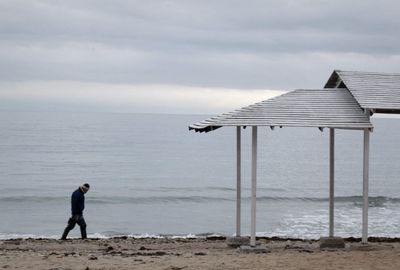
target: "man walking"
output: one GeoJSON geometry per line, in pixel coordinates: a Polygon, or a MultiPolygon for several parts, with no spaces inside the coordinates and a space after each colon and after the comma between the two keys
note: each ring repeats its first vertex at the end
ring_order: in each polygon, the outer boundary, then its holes
{"type": "Polygon", "coordinates": [[[82,239],[86,239],[87,237],[86,230],[86,226],[87,226],[83,216],[83,212],[85,205],[85,198],[84,194],[88,192],[90,185],[87,183],[85,183],[72,193],[71,200],[71,210],[72,214],[71,218],[69,218],[67,227],[65,229],[61,239],[65,240],[68,234],[75,226],[77,223],[80,227],[81,235],[82,239]]]}

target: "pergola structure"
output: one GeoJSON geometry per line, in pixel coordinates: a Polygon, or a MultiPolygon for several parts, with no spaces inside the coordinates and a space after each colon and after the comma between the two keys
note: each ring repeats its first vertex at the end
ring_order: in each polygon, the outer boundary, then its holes
{"type": "Polygon", "coordinates": [[[347,72],[335,70],[326,84],[324,89],[312,90],[296,90],[268,100],[264,101],[190,125],[189,129],[198,132],[209,132],[224,126],[236,127],[237,141],[237,194],[236,217],[236,236],[241,236],[241,127],[252,126],[252,161],[251,178],[252,182],[251,201],[251,230],[250,245],[254,247],[256,243],[256,204],[257,148],[257,133],[258,127],[269,127],[273,129],[277,127],[315,127],[320,129],[329,128],[330,132],[329,176],[330,180],[329,213],[329,237],[334,238],[334,161],[335,129],[362,130],[364,135],[363,170],[363,213],[362,240],[365,244],[368,240],[368,193],[369,171],[369,139],[373,126],[370,121],[370,116],[374,113],[400,113],[400,74],[369,73],[361,72],[347,72]]]}

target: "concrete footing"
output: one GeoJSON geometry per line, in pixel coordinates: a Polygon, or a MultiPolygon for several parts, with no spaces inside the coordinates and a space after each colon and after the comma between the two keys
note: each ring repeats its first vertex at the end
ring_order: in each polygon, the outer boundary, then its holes
{"type": "Polygon", "coordinates": [[[240,236],[238,237],[227,237],[226,239],[226,243],[228,247],[235,248],[242,246],[246,246],[250,245],[250,238],[248,237],[240,236]]]}
{"type": "Polygon", "coordinates": [[[254,246],[249,246],[245,245],[247,246],[240,246],[239,251],[243,253],[255,253],[257,254],[268,253],[268,251],[266,247],[264,246],[258,246],[252,247],[254,246]]]}
{"type": "Polygon", "coordinates": [[[336,237],[321,237],[320,240],[320,247],[321,249],[326,248],[345,248],[345,243],[343,239],[344,238],[336,237]]]}

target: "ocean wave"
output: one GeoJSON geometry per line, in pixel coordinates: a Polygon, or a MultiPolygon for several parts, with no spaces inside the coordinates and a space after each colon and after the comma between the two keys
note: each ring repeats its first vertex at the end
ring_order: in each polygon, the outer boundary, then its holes
{"type": "MultiPolygon", "coordinates": [[[[113,197],[109,196],[103,197],[92,197],[86,198],[86,202],[94,204],[140,204],[163,203],[173,203],[188,202],[199,203],[229,201],[234,201],[234,198],[215,197],[209,196],[161,196],[131,197],[123,196],[125,197],[117,196],[113,197]]],[[[69,201],[71,197],[59,196],[60,197],[52,196],[7,196],[3,197],[0,197],[0,202],[4,203],[8,202],[17,203],[25,203],[29,202],[31,203],[58,202],[62,202],[69,201]]]]}
{"type": "MultiPolygon", "coordinates": [[[[126,237],[137,239],[155,238],[160,239],[191,239],[213,237],[226,237],[226,235],[216,233],[212,233],[192,234],[193,233],[179,235],[169,234],[156,234],[144,233],[140,234],[130,233],[106,232],[102,233],[98,232],[94,233],[88,234],[88,238],[97,239],[106,239],[126,237]]],[[[60,239],[60,235],[39,235],[31,234],[9,233],[0,233],[0,240],[19,239],[60,239]]],[[[80,236],[72,237],[70,235],[69,239],[80,239],[80,236]]]]}
{"type": "Polygon", "coordinates": [[[20,195],[18,196],[4,196],[0,197],[0,202],[4,202],[22,203],[29,202],[33,203],[52,202],[70,200],[70,197],[60,196],[44,196],[24,195],[20,195]]]}
{"type": "MultiPolygon", "coordinates": [[[[90,197],[86,198],[86,202],[93,204],[147,204],[170,203],[205,203],[228,202],[232,202],[236,201],[236,197],[232,196],[204,196],[198,195],[176,196],[170,195],[172,196],[144,196],[138,197],[118,196],[90,197]]],[[[6,196],[0,197],[0,202],[5,203],[9,202],[16,203],[50,203],[65,202],[70,200],[70,197],[62,196],[24,196],[6,196]]],[[[328,202],[330,198],[308,197],[271,196],[260,196],[256,198],[258,202],[286,202],[300,202],[321,203],[328,202]]],[[[388,203],[395,204],[400,204],[400,198],[396,198],[383,196],[373,196],[369,197],[369,207],[377,207],[382,206],[388,203]]],[[[351,203],[357,206],[363,203],[363,196],[339,196],[334,198],[336,203],[351,203]]],[[[248,197],[244,197],[241,199],[245,202],[249,202],[252,198],[248,197]]]]}
{"type": "MultiPolygon", "coordinates": [[[[261,196],[256,198],[258,199],[256,200],[265,201],[277,200],[286,201],[299,201],[320,202],[328,202],[330,198],[324,197],[284,197],[286,196],[280,197],[261,196]]],[[[396,198],[383,196],[370,196],[369,199],[369,204],[390,203],[400,203],[400,198],[396,198]]],[[[358,203],[363,202],[363,197],[361,196],[339,196],[335,197],[335,202],[343,202],[358,203]]]]}
{"type": "MultiPolygon", "coordinates": [[[[102,233],[87,234],[89,239],[123,239],[129,238],[136,239],[214,239],[223,240],[229,237],[235,236],[235,234],[210,233],[194,234],[192,233],[179,235],[167,234],[151,234],[147,233],[139,234],[124,234],[118,233],[114,234],[102,233]]],[[[257,232],[255,237],[279,241],[317,241],[323,236],[318,233],[306,234],[296,234],[288,235],[284,233],[268,232],[257,232]]],[[[4,233],[0,233],[0,240],[7,241],[7,240],[26,239],[50,239],[59,240],[61,235],[43,235],[27,234],[9,233],[11,234],[4,233]]],[[[378,233],[368,237],[370,242],[400,242],[400,233],[395,233],[391,234],[385,233],[378,233]]],[[[361,241],[361,237],[356,237],[347,233],[341,234],[345,241],[353,242],[356,241],[361,241]]],[[[71,237],[70,235],[69,239],[80,239],[80,237],[71,237]]],[[[250,234],[242,234],[243,237],[250,237],[250,234]]]]}

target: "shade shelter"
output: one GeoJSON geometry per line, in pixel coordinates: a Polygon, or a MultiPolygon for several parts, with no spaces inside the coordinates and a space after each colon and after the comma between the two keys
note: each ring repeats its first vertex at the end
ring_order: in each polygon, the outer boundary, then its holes
{"type": "MultiPolygon", "coordinates": [[[[400,114],[400,74],[394,73],[361,72],[359,71],[347,71],[335,70],[328,80],[325,86],[326,89],[338,88],[347,89],[367,115],[371,115],[375,113],[379,113],[400,114]]],[[[367,243],[368,235],[368,191],[369,187],[368,174],[368,156],[364,155],[363,189],[363,220],[362,241],[367,243]]],[[[364,132],[364,152],[369,151],[369,133],[366,129],[364,132]]]]}
{"type": "Polygon", "coordinates": [[[400,74],[396,73],[386,73],[368,72],[335,70],[326,83],[325,88],[347,88],[363,110],[368,109],[372,113],[381,113],[400,114],[400,74]]]}
{"type": "MultiPolygon", "coordinates": [[[[256,221],[257,146],[258,127],[269,127],[273,129],[277,127],[312,127],[321,129],[326,128],[330,129],[330,208],[329,236],[334,237],[334,217],[333,213],[334,201],[334,129],[339,129],[360,130],[364,131],[364,172],[368,172],[369,134],[373,127],[370,121],[369,116],[354,98],[350,91],[346,88],[331,88],[333,89],[296,90],[277,97],[248,106],[229,113],[219,115],[191,125],[188,128],[197,132],[209,132],[219,128],[228,126],[236,127],[237,139],[237,180],[236,235],[240,236],[241,233],[240,228],[241,216],[240,211],[241,167],[241,127],[252,126],[252,159],[251,180],[252,184],[251,201],[251,232],[250,245],[255,247],[256,221]]],[[[367,179],[369,174],[364,174],[367,179]]]]}

